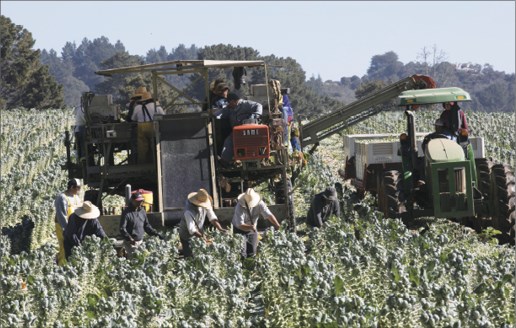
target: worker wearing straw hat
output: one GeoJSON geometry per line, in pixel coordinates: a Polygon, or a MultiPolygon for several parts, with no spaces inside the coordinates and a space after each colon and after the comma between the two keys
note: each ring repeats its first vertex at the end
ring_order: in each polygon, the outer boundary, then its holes
{"type": "Polygon", "coordinates": [[[67,260],[71,254],[72,247],[79,246],[86,237],[94,235],[100,238],[106,238],[107,236],[98,220],[100,213],[99,209],[89,201],[85,201],[82,205],[83,206],[76,209],[69,219],[68,224],[64,232],[64,246],[67,260]]]}
{"type": "Polygon", "coordinates": [[[138,164],[147,163],[152,163],[154,157],[151,151],[155,148],[153,147],[154,139],[154,127],[152,122],[156,114],[164,114],[162,107],[153,98],[150,92],[142,89],[141,91],[141,99],[134,108],[134,111],[131,117],[131,121],[138,122],[137,141],[137,160],[138,164]]]}
{"type": "Polygon", "coordinates": [[[203,228],[205,219],[207,217],[210,223],[215,226],[216,229],[222,232],[227,232],[221,226],[216,215],[213,210],[212,205],[212,198],[205,189],[200,188],[199,191],[190,193],[187,198],[185,206],[185,210],[179,226],[179,233],[180,239],[183,249],[183,255],[186,257],[190,257],[193,255],[191,247],[191,240],[194,236],[202,239],[209,244],[209,239],[205,236],[203,228]]]}
{"type": "Polygon", "coordinates": [[[244,235],[241,253],[243,258],[255,256],[257,250],[258,240],[257,223],[260,215],[265,219],[266,219],[277,229],[279,229],[280,225],[259,194],[253,188],[248,188],[245,193],[239,195],[232,222],[236,233],[244,235]]]}

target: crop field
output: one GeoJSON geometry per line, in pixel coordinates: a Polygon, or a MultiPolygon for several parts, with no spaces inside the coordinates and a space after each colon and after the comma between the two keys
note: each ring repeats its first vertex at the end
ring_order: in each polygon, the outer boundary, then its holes
{"type": "MultiPolygon", "coordinates": [[[[342,217],[333,217],[325,229],[309,231],[301,222],[298,235],[284,231],[267,231],[261,240],[258,257],[242,261],[239,256],[240,236],[209,231],[215,241],[210,246],[194,240],[195,258],[184,260],[177,257],[179,238],[176,230],[165,231],[166,240],[148,237],[140,251],[130,260],[118,257],[110,241],[88,238],[82,247],[76,248],[68,264],[62,267],[55,265],[56,246],[53,199],[66,185],[66,174],[59,166],[65,163],[64,130],[73,123],[71,112],[65,110],[33,111],[15,110],[1,116],[1,192],[0,207],[2,233],[0,240],[1,289],[0,327],[350,327],[513,327],[516,323],[514,247],[498,245],[490,230],[478,234],[469,229],[446,220],[425,217],[420,229],[409,230],[398,220],[386,219],[375,208],[376,200],[369,195],[359,201],[352,189],[344,189],[342,217]]],[[[294,188],[295,214],[301,216],[305,215],[312,195],[341,179],[337,172],[344,164],[341,136],[335,135],[322,143],[296,181],[294,188]]],[[[466,112],[472,135],[485,137],[486,154],[495,161],[515,166],[514,114],[466,112]]],[[[401,133],[406,128],[402,113],[380,113],[348,130],[344,133],[401,133]]],[[[418,132],[430,131],[439,110],[417,113],[418,132]]]]}

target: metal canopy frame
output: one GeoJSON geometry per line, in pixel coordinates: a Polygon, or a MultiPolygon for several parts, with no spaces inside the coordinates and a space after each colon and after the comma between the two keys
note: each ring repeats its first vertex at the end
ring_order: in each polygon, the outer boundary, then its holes
{"type": "Polygon", "coordinates": [[[175,60],[177,61],[172,61],[126,67],[111,69],[96,71],[95,74],[106,76],[111,76],[119,74],[137,73],[154,72],[160,75],[194,73],[198,73],[210,68],[250,67],[265,67],[265,62],[261,60],[251,61],[247,61],[239,60],[235,61],[231,60],[175,60]]]}
{"type": "Polygon", "coordinates": [[[96,71],[95,74],[107,77],[111,77],[115,75],[122,75],[136,73],[147,73],[152,75],[152,93],[155,99],[159,99],[158,88],[158,81],[163,83],[178,93],[178,96],[173,99],[169,106],[190,104],[191,105],[202,105],[202,100],[196,100],[185,93],[189,89],[181,90],[167,82],[163,77],[166,75],[200,74],[199,78],[203,79],[205,83],[205,96],[209,95],[209,77],[208,73],[209,69],[219,69],[239,67],[263,67],[265,70],[265,84],[268,80],[266,65],[263,60],[177,60],[171,61],[125,67],[96,71]],[[180,98],[184,98],[187,103],[174,103],[180,98]]]}

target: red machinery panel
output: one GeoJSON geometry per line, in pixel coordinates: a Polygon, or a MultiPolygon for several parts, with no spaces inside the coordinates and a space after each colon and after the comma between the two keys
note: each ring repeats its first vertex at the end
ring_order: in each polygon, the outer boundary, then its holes
{"type": "Polygon", "coordinates": [[[233,142],[234,160],[249,160],[267,158],[269,157],[270,151],[269,127],[267,125],[257,124],[244,124],[233,128],[233,142]]]}

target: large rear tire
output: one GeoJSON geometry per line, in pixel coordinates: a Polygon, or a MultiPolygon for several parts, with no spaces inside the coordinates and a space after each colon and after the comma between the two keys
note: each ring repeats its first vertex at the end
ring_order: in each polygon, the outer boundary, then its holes
{"type": "Polygon", "coordinates": [[[383,178],[381,178],[380,184],[378,192],[378,204],[380,211],[384,213],[385,217],[390,218],[400,217],[402,201],[400,200],[402,181],[402,177],[399,171],[395,170],[391,170],[383,172],[383,178]]]}
{"type": "Polygon", "coordinates": [[[493,165],[492,161],[484,158],[476,158],[475,162],[477,174],[477,187],[483,198],[484,205],[478,209],[475,217],[470,219],[474,222],[470,224],[472,228],[479,232],[489,226],[493,224],[492,217],[492,212],[491,208],[493,204],[492,205],[491,175],[491,169],[493,165]]]}
{"type": "Polygon", "coordinates": [[[491,183],[490,180],[491,168],[494,164],[486,158],[476,158],[475,162],[477,173],[477,182],[479,191],[483,194],[484,197],[489,196],[491,183]]]}
{"type": "Polygon", "coordinates": [[[507,164],[494,164],[491,170],[491,175],[493,206],[493,220],[494,228],[501,231],[502,233],[499,237],[500,243],[515,243],[515,234],[516,204],[515,182],[514,173],[507,164]]]}

